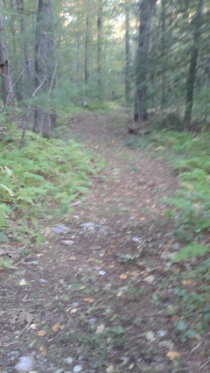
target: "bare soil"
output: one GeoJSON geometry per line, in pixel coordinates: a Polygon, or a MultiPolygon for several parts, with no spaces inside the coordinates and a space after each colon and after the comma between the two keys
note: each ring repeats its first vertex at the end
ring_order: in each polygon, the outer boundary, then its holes
{"type": "Polygon", "coordinates": [[[157,157],[155,150],[133,150],[125,146],[129,124],[128,116],[123,110],[113,114],[86,114],[75,117],[69,124],[71,134],[94,154],[98,154],[105,161],[105,165],[97,177],[92,177],[89,195],[79,201],[71,215],[65,215],[58,222],[55,218],[45,230],[46,242],[18,263],[15,270],[0,272],[1,287],[0,292],[1,309],[0,318],[1,325],[0,346],[0,372],[9,373],[16,372],[15,366],[21,356],[34,356],[34,366],[32,370],[38,373],[56,372],[115,373],[159,372],[164,373],[186,372],[188,373],[209,372],[205,359],[198,352],[198,340],[194,339],[191,343],[181,343],[173,325],[174,317],[169,314],[173,303],[173,284],[170,276],[178,269],[170,264],[170,254],[174,251],[172,245],[177,242],[173,236],[173,229],[164,216],[165,206],[159,201],[163,198],[174,195],[177,188],[177,180],[167,163],[157,157]],[[65,225],[66,232],[55,233],[52,228],[58,224],[65,225]]]}

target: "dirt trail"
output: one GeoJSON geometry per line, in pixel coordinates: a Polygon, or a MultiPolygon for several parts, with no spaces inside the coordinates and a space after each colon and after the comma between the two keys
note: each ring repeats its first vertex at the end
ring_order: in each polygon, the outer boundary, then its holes
{"type": "Polygon", "coordinates": [[[190,355],[190,345],[182,346],[174,333],[172,319],[168,314],[173,298],[170,281],[170,255],[174,243],[170,227],[163,216],[164,206],[159,203],[159,199],[174,194],[176,187],[176,179],[166,164],[157,159],[147,151],[137,152],[124,146],[127,135],[127,118],[123,112],[111,115],[104,114],[82,115],[75,118],[69,126],[72,134],[94,152],[106,161],[106,165],[97,178],[93,178],[89,195],[81,200],[74,208],[73,214],[53,222],[54,230],[51,226],[46,229],[47,242],[23,260],[15,271],[1,274],[1,303],[0,372],[13,373],[20,357],[27,357],[31,363],[30,371],[41,373],[81,372],[90,373],[160,372],[165,373],[185,372],[190,373],[205,372],[205,368],[200,370],[201,363],[194,353],[190,355]]]}

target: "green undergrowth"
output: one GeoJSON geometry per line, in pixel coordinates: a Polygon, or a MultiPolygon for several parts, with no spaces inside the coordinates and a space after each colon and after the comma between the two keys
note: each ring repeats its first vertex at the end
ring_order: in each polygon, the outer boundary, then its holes
{"type": "MultiPolygon", "coordinates": [[[[153,134],[152,138],[153,142],[157,145],[156,150],[167,151],[171,157],[171,162],[178,176],[180,188],[175,197],[171,198],[166,198],[164,201],[170,206],[176,207],[175,211],[171,210],[171,217],[174,219],[175,233],[179,240],[188,245],[194,242],[201,242],[204,234],[210,232],[210,145],[210,135],[207,133],[202,133],[195,138],[192,133],[185,132],[177,132],[173,131],[167,132],[162,131],[153,134]]],[[[191,248],[195,253],[195,245],[191,248]]],[[[205,254],[205,250],[201,250],[201,254],[205,254]]],[[[176,259],[179,260],[179,254],[176,259]]]]}
{"type": "Polygon", "coordinates": [[[49,140],[39,137],[31,132],[27,132],[25,144],[21,150],[18,149],[21,133],[13,130],[12,135],[4,137],[0,143],[0,233],[3,241],[7,240],[7,232],[13,231],[13,238],[19,239],[23,236],[28,235],[39,244],[41,240],[39,222],[39,218],[45,216],[50,216],[53,212],[62,215],[71,211],[69,205],[75,198],[79,198],[88,192],[89,178],[89,174],[96,175],[97,171],[101,166],[100,160],[98,160],[85,150],[73,140],[67,142],[53,139],[49,140]]]}
{"type": "Polygon", "coordinates": [[[173,222],[174,230],[173,234],[183,247],[177,252],[172,261],[180,270],[177,276],[173,275],[174,293],[174,301],[172,314],[176,316],[175,327],[182,342],[195,337],[202,338],[205,334],[210,321],[210,303],[209,299],[210,283],[210,247],[209,243],[210,225],[210,134],[207,132],[202,132],[198,135],[184,131],[182,132],[160,130],[154,131],[149,135],[145,136],[131,136],[128,140],[128,145],[134,148],[143,148],[152,149],[165,158],[174,169],[179,181],[179,190],[173,198],[166,198],[159,202],[167,204],[167,209],[165,213],[166,218],[173,222]]]}
{"type": "MultiPolygon", "coordinates": [[[[175,322],[175,326],[180,336],[181,341],[185,342],[187,339],[196,337],[201,338],[205,335],[210,319],[210,303],[209,299],[210,283],[210,248],[209,244],[210,220],[210,134],[206,132],[201,133],[196,136],[189,132],[161,131],[152,134],[151,140],[157,151],[160,151],[167,155],[178,176],[180,187],[174,198],[165,198],[164,201],[169,207],[167,214],[174,223],[174,233],[183,246],[173,259],[174,263],[180,263],[181,269],[178,281],[179,285],[175,284],[174,294],[175,314],[179,316],[178,320],[175,322]],[[188,261],[188,271],[183,271],[182,264],[188,261]]],[[[208,358],[209,354],[203,351],[202,353],[208,358]]]]}

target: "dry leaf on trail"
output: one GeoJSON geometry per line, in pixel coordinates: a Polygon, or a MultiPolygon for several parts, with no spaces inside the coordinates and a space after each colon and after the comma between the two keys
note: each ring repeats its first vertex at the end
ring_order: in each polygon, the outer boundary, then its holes
{"type": "Polygon", "coordinates": [[[30,327],[30,329],[35,330],[36,328],[36,324],[31,324],[30,327]]]}
{"type": "Polygon", "coordinates": [[[71,207],[73,207],[79,205],[81,201],[78,201],[74,202],[68,205],[71,207]]]}
{"type": "Polygon", "coordinates": [[[132,276],[136,276],[137,272],[130,272],[129,275],[132,276]]]}
{"type": "Polygon", "coordinates": [[[32,321],[34,317],[33,315],[26,311],[22,309],[15,309],[8,312],[11,317],[11,324],[20,323],[20,324],[24,324],[26,322],[30,324],[32,321]]]}
{"type": "Polygon", "coordinates": [[[180,357],[180,353],[179,353],[176,351],[170,351],[165,355],[172,361],[176,358],[180,357]]]}
{"type": "Polygon", "coordinates": [[[39,351],[40,351],[42,356],[45,356],[46,355],[46,351],[44,347],[42,346],[40,346],[39,351]]]}
{"type": "Polygon", "coordinates": [[[72,314],[77,312],[79,310],[76,308],[74,309],[73,309],[69,312],[72,314]]]}
{"type": "Polygon", "coordinates": [[[42,337],[43,336],[47,333],[46,332],[45,330],[42,330],[38,332],[37,335],[42,337]]]}
{"type": "Polygon", "coordinates": [[[184,285],[190,285],[192,282],[192,280],[183,280],[182,283],[184,285]]]}
{"type": "Polygon", "coordinates": [[[93,303],[95,300],[92,298],[84,298],[83,300],[86,302],[93,303]]]}
{"type": "Polygon", "coordinates": [[[88,259],[88,262],[93,262],[93,260],[95,259],[92,258],[88,259]]]}
{"type": "Polygon", "coordinates": [[[145,338],[146,336],[147,340],[152,341],[155,337],[155,336],[154,332],[150,331],[146,333],[145,334],[145,338]]]}
{"type": "Polygon", "coordinates": [[[149,282],[147,283],[152,284],[154,282],[155,278],[155,276],[151,276],[153,275],[147,277],[142,281],[149,282]]]}
{"type": "Polygon", "coordinates": [[[106,370],[107,373],[114,373],[115,368],[114,367],[112,364],[111,366],[109,366],[106,370]]]}
{"type": "Polygon", "coordinates": [[[120,277],[120,279],[127,279],[127,275],[125,274],[121,274],[120,277]]]}
{"type": "Polygon", "coordinates": [[[103,332],[105,328],[105,325],[103,324],[101,325],[100,325],[97,327],[96,334],[99,334],[103,332]]]}
{"type": "Polygon", "coordinates": [[[58,324],[55,324],[52,328],[53,333],[54,332],[58,332],[61,328],[62,327],[58,324]]]}

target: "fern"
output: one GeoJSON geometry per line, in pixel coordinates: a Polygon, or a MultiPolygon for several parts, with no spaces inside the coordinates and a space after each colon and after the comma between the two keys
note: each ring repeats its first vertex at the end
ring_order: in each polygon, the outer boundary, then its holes
{"type": "Polygon", "coordinates": [[[10,144],[8,148],[5,142],[0,142],[0,174],[1,178],[0,187],[0,228],[6,229],[7,225],[6,217],[10,214],[11,210],[6,207],[8,204],[19,213],[24,209],[24,214],[29,217],[33,218],[43,213],[44,206],[53,200],[60,205],[61,211],[68,211],[68,203],[80,195],[88,193],[89,175],[96,175],[97,171],[101,166],[96,158],[93,163],[91,155],[73,140],[66,142],[54,139],[48,140],[40,138],[31,132],[27,132],[26,144],[20,151],[17,147],[17,144],[20,139],[20,133],[13,130],[12,135],[14,142],[10,144]]]}
{"type": "Polygon", "coordinates": [[[185,261],[189,259],[194,257],[201,256],[205,255],[206,252],[210,252],[210,248],[206,246],[202,245],[199,245],[195,243],[192,244],[187,246],[183,248],[176,254],[172,260],[172,262],[176,262],[185,261]]]}

